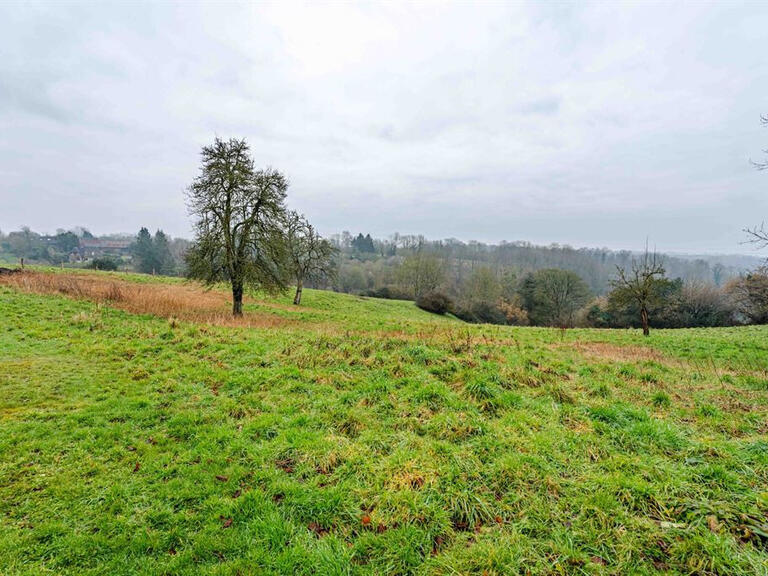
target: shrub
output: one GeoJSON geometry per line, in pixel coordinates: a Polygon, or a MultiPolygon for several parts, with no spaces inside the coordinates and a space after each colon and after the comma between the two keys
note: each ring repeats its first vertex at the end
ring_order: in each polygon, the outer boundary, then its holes
{"type": "Polygon", "coordinates": [[[426,311],[438,314],[444,314],[452,310],[453,304],[449,297],[440,292],[432,291],[418,297],[415,304],[420,308],[426,311]]]}
{"type": "Polygon", "coordinates": [[[118,268],[118,263],[110,258],[95,258],[89,263],[87,267],[91,269],[97,270],[110,271],[116,271],[118,268]]]}
{"type": "Polygon", "coordinates": [[[457,308],[454,313],[457,317],[467,322],[476,323],[498,324],[503,325],[507,323],[507,319],[503,311],[494,305],[486,302],[479,302],[464,305],[457,308]]]}
{"type": "Polygon", "coordinates": [[[385,286],[375,289],[371,289],[364,292],[364,295],[370,297],[386,299],[407,300],[412,300],[413,296],[397,286],[385,286]]]}
{"type": "Polygon", "coordinates": [[[506,319],[507,324],[519,326],[527,326],[529,323],[528,313],[515,301],[509,302],[511,301],[502,300],[499,307],[506,319]]]}
{"type": "Polygon", "coordinates": [[[598,298],[589,306],[587,308],[584,318],[584,323],[586,327],[603,328],[611,327],[613,323],[613,319],[607,308],[608,303],[606,298],[598,298]]]}

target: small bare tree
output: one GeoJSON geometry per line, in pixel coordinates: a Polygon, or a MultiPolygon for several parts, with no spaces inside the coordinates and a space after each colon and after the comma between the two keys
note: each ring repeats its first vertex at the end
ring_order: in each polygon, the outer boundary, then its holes
{"type": "Polygon", "coordinates": [[[300,306],[305,280],[327,278],[333,276],[334,270],[333,259],[336,249],[328,240],[322,238],[304,216],[294,211],[287,216],[285,228],[290,271],[296,283],[296,290],[293,303],[300,306]]]}
{"type": "Polygon", "coordinates": [[[650,334],[649,325],[649,309],[657,297],[657,282],[666,275],[662,260],[655,252],[649,253],[647,246],[642,259],[633,259],[629,271],[617,266],[618,277],[610,283],[614,288],[614,297],[620,302],[636,304],[639,308],[644,337],[650,334]]]}
{"type": "Polygon", "coordinates": [[[401,285],[413,293],[414,297],[417,298],[435,290],[445,280],[445,270],[443,262],[436,256],[422,250],[423,240],[422,238],[415,249],[403,261],[398,270],[398,278],[401,285]]]}

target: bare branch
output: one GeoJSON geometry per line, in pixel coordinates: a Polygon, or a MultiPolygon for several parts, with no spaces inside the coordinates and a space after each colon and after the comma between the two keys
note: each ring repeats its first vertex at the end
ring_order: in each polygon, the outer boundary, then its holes
{"type": "Polygon", "coordinates": [[[751,237],[743,243],[755,244],[759,250],[768,247],[768,230],[764,222],[752,228],[747,228],[742,230],[751,237]]]}

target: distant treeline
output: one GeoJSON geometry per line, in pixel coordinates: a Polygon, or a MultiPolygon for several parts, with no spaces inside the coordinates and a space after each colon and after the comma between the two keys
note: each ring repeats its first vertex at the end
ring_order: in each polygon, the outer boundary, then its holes
{"type": "MultiPolygon", "coordinates": [[[[450,239],[430,242],[421,236],[396,234],[386,239],[375,239],[369,234],[343,232],[329,239],[337,249],[333,273],[307,280],[311,287],[375,297],[414,300],[422,308],[439,313],[451,313],[467,321],[519,325],[620,327],[640,326],[638,303],[626,298],[614,283],[618,270],[630,270],[637,253],[604,249],[578,249],[562,245],[540,246],[519,242],[494,245],[450,239]]],[[[760,262],[756,259],[722,256],[688,258],[669,256],[663,257],[664,274],[655,280],[648,304],[651,327],[713,326],[768,322],[768,270],[755,266],[750,271],[747,264],[760,262]]],[[[143,228],[135,236],[115,235],[96,237],[86,229],[60,230],[51,236],[24,229],[0,235],[0,259],[20,259],[34,262],[112,270],[117,269],[165,275],[185,275],[189,241],[143,228]]]]}
{"type": "MultiPolygon", "coordinates": [[[[378,297],[416,300],[421,307],[439,313],[450,312],[467,321],[506,324],[560,326],[633,327],[641,324],[640,306],[614,284],[620,269],[629,271],[639,254],[603,249],[577,249],[567,246],[537,246],[527,243],[505,243],[494,245],[454,240],[429,241],[420,236],[395,235],[387,239],[374,239],[369,235],[344,233],[330,237],[338,249],[337,274],[331,287],[338,291],[378,297]]],[[[663,273],[653,280],[647,304],[651,327],[713,326],[743,323],[763,323],[768,321],[768,280],[765,269],[758,269],[759,260],[729,256],[689,258],[664,256],[663,273]],[[755,270],[747,270],[749,262],[755,270]]]]}
{"type": "Polygon", "coordinates": [[[0,259],[11,260],[23,259],[29,263],[60,265],[108,270],[123,270],[174,276],[185,274],[184,256],[190,244],[186,239],[170,237],[158,229],[153,236],[146,228],[142,228],[136,236],[118,235],[94,236],[88,229],[80,227],[70,230],[59,229],[52,235],[40,234],[25,227],[20,230],[5,234],[0,230],[0,259]]]}
{"type": "MultiPolygon", "coordinates": [[[[562,245],[538,246],[525,242],[503,243],[494,245],[471,241],[465,242],[453,239],[430,241],[421,236],[395,234],[387,239],[374,239],[368,235],[344,233],[329,237],[341,252],[342,259],[337,289],[346,292],[362,292],[397,286],[397,275],[393,273],[408,255],[418,252],[439,259],[445,269],[446,281],[452,289],[457,288],[479,267],[488,267],[500,278],[509,270],[519,276],[523,273],[543,269],[554,268],[576,272],[586,283],[595,295],[605,294],[610,289],[610,280],[615,276],[617,267],[628,267],[633,257],[633,252],[590,248],[574,248],[562,245]]],[[[664,260],[668,277],[714,284],[721,287],[730,279],[758,265],[759,258],[724,256],[707,256],[692,258],[665,256],[664,260]]]]}

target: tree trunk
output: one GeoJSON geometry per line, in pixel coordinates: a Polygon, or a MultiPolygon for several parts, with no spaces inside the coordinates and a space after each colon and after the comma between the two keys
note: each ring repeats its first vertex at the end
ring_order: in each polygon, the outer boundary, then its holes
{"type": "Polygon", "coordinates": [[[641,307],[641,319],[643,331],[643,336],[649,336],[649,327],[648,312],[645,307],[641,307]]]}
{"type": "Polygon", "coordinates": [[[241,317],[243,314],[242,310],[243,292],[243,286],[242,281],[232,281],[233,307],[233,316],[237,317],[241,317]]]}
{"type": "Polygon", "coordinates": [[[303,283],[300,279],[299,281],[298,279],[297,284],[295,296],[293,300],[293,304],[296,305],[300,305],[302,294],[303,287],[303,283]]]}

